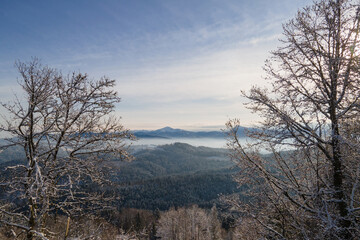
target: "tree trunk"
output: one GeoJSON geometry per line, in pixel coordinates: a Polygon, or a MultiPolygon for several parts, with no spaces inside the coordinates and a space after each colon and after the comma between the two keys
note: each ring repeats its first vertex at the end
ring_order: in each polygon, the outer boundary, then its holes
{"type": "MultiPolygon", "coordinates": [[[[32,240],[34,236],[33,231],[35,228],[35,214],[33,205],[31,203],[30,208],[30,216],[28,224],[29,222],[29,230],[27,232],[27,240],[32,240]]],[[[29,201],[32,202],[32,200],[29,201]]]]}

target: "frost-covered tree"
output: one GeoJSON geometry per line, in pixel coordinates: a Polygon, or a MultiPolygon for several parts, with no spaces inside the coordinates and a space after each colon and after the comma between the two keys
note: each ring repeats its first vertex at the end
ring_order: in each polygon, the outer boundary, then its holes
{"type": "Polygon", "coordinates": [[[298,12],[296,17],[283,25],[284,33],[281,47],[272,52],[272,56],[266,63],[267,79],[273,84],[269,90],[254,86],[248,93],[243,93],[249,101],[248,108],[261,115],[263,120],[255,131],[249,131],[248,135],[256,142],[250,146],[241,145],[237,138],[238,120],[229,121],[227,125],[230,133],[229,147],[232,151],[232,156],[239,166],[241,170],[236,178],[240,184],[246,184],[249,188],[250,200],[248,204],[242,204],[238,201],[231,201],[240,209],[255,218],[263,227],[264,233],[276,238],[332,239],[351,239],[359,235],[359,215],[360,207],[359,180],[360,166],[358,121],[360,114],[360,71],[359,64],[360,44],[359,40],[360,6],[358,1],[342,0],[320,0],[298,12]],[[259,154],[258,149],[266,150],[271,153],[266,156],[259,154]]]}
{"type": "MultiPolygon", "coordinates": [[[[7,168],[6,177],[1,178],[1,185],[6,195],[2,197],[13,202],[0,205],[1,223],[21,229],[26,233],[28,239],[41,238],[45,239],[52,234],[46,227],[46,221],[49,215],[56,212],[60,212],[69,216],[97,201],[100,197],[98,193],[86,191],[85,186],[89,187],[93,183],[100,184],[104,182],[103,168],[107,166],[103,162],[110,154],[119,159],[129,159],[126,149],[124,139],[131,138],[131,134],[123,127],[118,118],[110,115],[114,110],[115,104],[121,100],[113,89],[115,81],[104,77],[99,80],[92,80],[85,74],[75,73],[65,76],[56,70],[40,64],[37,58],[28,63],[17,62],[16,66],[21,76],[20,83],[23,90],[23,98],[18,98],[12,103],[2,104],[5,111],[0,130],[7,135],[6,144],[0,148],[19,146],[23,149],[25,154],[24,161],[7,168]]],[[[64,231],[65,238],[68,231],[68,226],[64,231]]]]}
{"type": "Polygon", "coordinates": [[[221,234],[222,233],[221,224],[218,217],[218,211],[216,207],[216,205],[214,205],[211,209],[210,216],[209,214],[210,232],[210,236],[209,240],[218,240],[222,239],[221,234]]]}
{"type": "Polygon", "coordinates": [[[161,214],[158,224],[157,235],[163,239],[180,240],[199,240],[220,239],[220,233],[216,233],[211,231],[221,230],[216,227],[220,224],[217,219],[213,219],[205,210],[200,208],[196,206],[191,206],[193,207],[187,208],[171,209],[166,212],[161,214]]]}

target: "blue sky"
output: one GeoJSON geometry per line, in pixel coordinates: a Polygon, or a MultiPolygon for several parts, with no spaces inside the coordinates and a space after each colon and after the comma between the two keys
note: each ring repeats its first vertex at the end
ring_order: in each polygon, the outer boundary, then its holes
{"type": "Polygon", "coordinates": [[[281,24],[293,17],[298,9],[312,2],[308,0],[173,0],[62,0],[1,0],[0,8],[0,101],[9,101],[13,94],[21,94],[17,81],[18,75],[14,66],[15,60],[28,61],[34,56],[40,58],[44,64],[60,69],[64,73],[71,71],[87,72],[94,79],[105,75],[118,81],[116,88],[123,101],[116,107],[116,114],[122,116],[124,125],[132,129],[154,129],[166,126],[189,129],[209,129],[213,127],[220,128],[230,118],[240,118],[244,125],[251,125],[256,117],[248,112],[242,104],[245,100],[240,97],[240,90],[249,89],[251,85],[266,85],[263,75],[262,67],[271,50],[279,46],[278,40],[282,34],[281,24]]]}

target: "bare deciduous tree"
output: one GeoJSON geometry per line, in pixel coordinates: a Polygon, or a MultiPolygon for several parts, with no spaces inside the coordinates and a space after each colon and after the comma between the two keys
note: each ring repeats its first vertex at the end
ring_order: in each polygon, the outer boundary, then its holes
{"type": "Polygon", "coordinates": [[[256,131],[249,131],[248,135],[257,143],[248,146],[242,145],[237,137],[238,120],[229,121],[227,125],[230,133],[229,147],[232,151],[232,156],[241,169],[237,177],[239,183],[249,186],[250,202],[243,205],[236,201],[232,201],[238,208],[254,217],[267,233],[277,238],[333,239],[352,239],[359,233],[359,169],[360,165],[358,123],[359,116],[360,80],[359,58],[360,50],[359,38],[360,10],[359,2],[347,0],[320,0],[298,12],[295,18],[284,25],[284,36],[281,47],[272,53],[272,57],[266,62],[265,69],[272,86],[270,90],[254,87],[247,93],[243,93],[249,100],[248,108],[261,115],[264,119],[256,131]],[[259,154],[258,149],[265,149],[270,152],[267,156],[259,154]]]}
{"type": "Polygon", "coordinates": [[[196,206],[191,206],[193,207],[187,208],[171,209],[168,211],[161,214],[158,225],[157,231],[157,235],[163,239],[182,239],[186,240],[189,239],[200,240],[221,239],[221,232],[219,220],[216,217],[214,211],[211,216],[204,210],[196,206]]]}
{"type": "Polygon", "coordinates": [[[7,168],[7,173],[10,178],[3,179],[1,185],[5,188],[8,200],[12,198],[14,204],[4,204],[0,209],[2,223],[19,228],[25,231],[28,239],[39,238],[46,238],[52,234],[46,227],[46,220],[49,214],[59,211],[70,216],[75,211],[80,211],[91,202],[99,199],[98,194],[83,190],[84,186],[93,183],[102,184],[104,180],[103,169],[106,165],[102,163],[110,154],[119,159],[130,159],[124,140],[132,137],[128,130],[123,127],[118,118],[110,115],[114,110],[115,104],[121,100],[113,89],[115,81],[104,77],[96,81],[90,80],[88,76],[80,73],[75,73],[65,76],[54,69],[41,65],[37,59],[33,59],[30,63],[17,62],[16,66],[21,76],[20,84],[23,89],[25,99],[17,99],[13,104],[1,104],[7,112],[1,125],[0,130],[8,135],[7,144],[0,147],[22,146],[26,156],[23,162],[7,168]]]}

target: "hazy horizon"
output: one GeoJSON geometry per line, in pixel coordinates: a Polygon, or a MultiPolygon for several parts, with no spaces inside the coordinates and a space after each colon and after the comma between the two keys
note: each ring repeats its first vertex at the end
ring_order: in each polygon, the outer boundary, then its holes
{"type": "Polygon", "coordinates": [[[164,125],[164,126],[156,128],[147,128],[131,129],[129,130],[138,131],[142,131],[140,130],[149,131],[153,131],[165,128],[179,129],[189,131],[220,131],[225,128],[225,125],[221,126],[220,125],[216,126],[180,126],[176,127],[168,125],[164,125]]]}

